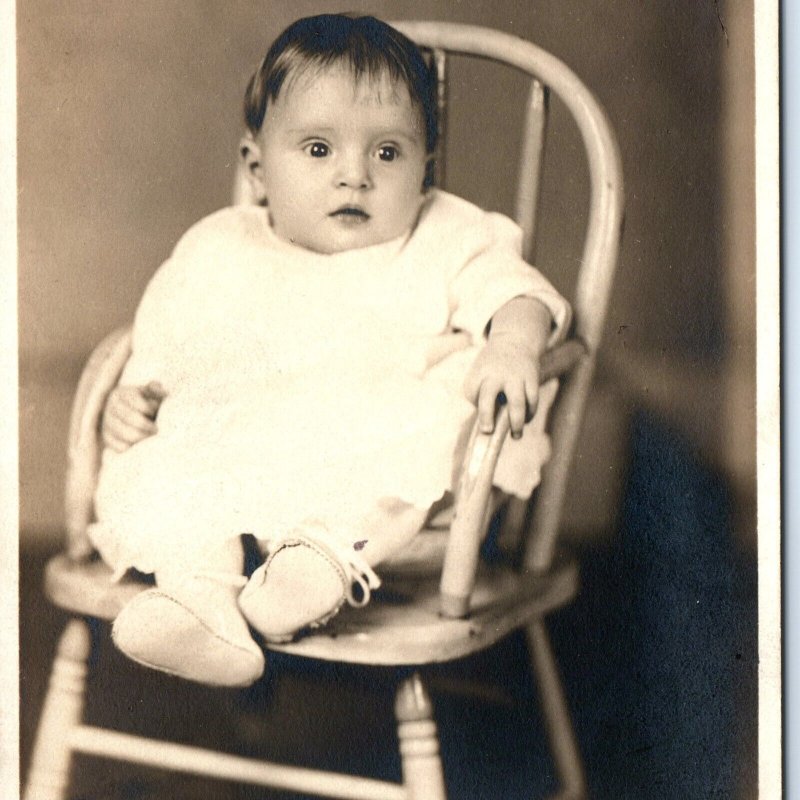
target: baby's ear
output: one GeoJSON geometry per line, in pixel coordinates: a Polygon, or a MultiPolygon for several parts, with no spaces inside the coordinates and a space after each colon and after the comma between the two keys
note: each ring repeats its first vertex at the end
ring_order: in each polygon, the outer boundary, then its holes
{"type": "Polygon", "coordinates": [[[251,133],[247,132],[240,141],[238,166],[234,191],[234,204],[251,204],[266,205],[266,190],[262,165],[260,148],[251,133]]]}

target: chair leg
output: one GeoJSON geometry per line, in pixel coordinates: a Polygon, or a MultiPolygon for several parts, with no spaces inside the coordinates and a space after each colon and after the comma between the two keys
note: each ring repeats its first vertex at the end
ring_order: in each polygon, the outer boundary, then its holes
{"type": "Polygon", "coordinates": [[[586,797],[586,785],[582,762],[557,666],[544,621],[539,618],[527,627],[527,634],[532,667],[537,681],[540,700],[545,719],[550,746],[561,786],[561,792],[557,797],[561,800],[580,800],[586,797]]]}
{"type": "Polygon", "coordinates": [[[408,800],[446,800],[445,784],[440,756],[436,724],[433,717],[431,700],[418,672],[401,682],[396,694],[395,713],[398,724],[398,734],[404,784],[408,800]]]}
{"type": "Polygon", "coordinates": [[[23,796],[25,800],[66,800],[68,789],[72,756],[69,731],[81,723],[85,699],[86,676],[88,669],[87,663],[91,648],[91,633],[87,621],[74,617],[68,623],[60,639],[52,669],[49,685],[37,731],[27,785],[23,796]]]}

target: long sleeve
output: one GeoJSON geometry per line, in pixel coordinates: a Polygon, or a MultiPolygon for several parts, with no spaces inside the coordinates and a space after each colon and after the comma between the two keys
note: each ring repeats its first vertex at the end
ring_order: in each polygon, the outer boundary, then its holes
{"type": "Polygon", "coordinates": [[[485,212],[467,201],[438,190],[429,202],[416,233],[417,246],[428,248],[444,266],[450,312],[450,327],[468,332],[475,343],[480,342],[494,313],[507,302],[517,296],[530,296],[542,302],[550,311],[552,322],[549,344],[555,343],[565,335],[571,320],[571,309],[568,303],[538,270],[525,262],[521,256],[522,232],[514,222],[501,214],[485,212]]]}
{"type": "Polygon", "coordinates": [[[547,307],[551,314],[552,322],[549,345],[564,337],[571,319],[571,308],[567,302],[541,273],[521,258],[521,231],[510,219],[498,214],[487,214],[484,223],[485,244],[454,276],[450,284],[450,296],[452,311],[451,322],[453,326],[468,331],[476,342],[484,335],[489,322],[497,310],[514,297],[523,296],[534,298],[547,307]]]}

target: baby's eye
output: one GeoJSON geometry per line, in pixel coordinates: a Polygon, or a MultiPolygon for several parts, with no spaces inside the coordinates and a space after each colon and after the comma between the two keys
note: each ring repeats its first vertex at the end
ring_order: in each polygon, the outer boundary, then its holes
{"type": "Polygon", "coordinates": [[[324,158],[329,154],[330,150],[326,144],[322,142],[313,142],[305,147],[306,152],[311,156],[315,158],[324,158]]]}
{"type": "Polygon", "coordinates": [[[399,153],[397,148],[391,145],[383,145],[378,149],[377,154],[379,159],[386,162],[394,161],[398,157],[399,153]]]}

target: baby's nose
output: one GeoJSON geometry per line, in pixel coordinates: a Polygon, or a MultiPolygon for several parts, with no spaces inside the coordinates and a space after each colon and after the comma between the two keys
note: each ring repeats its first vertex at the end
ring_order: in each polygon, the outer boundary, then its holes
{"type": "Polygon", "coordinates": [[[343,160],[337,175],[337,184],[343,188],[352,188],[365,189],[371,187],[371,179],[368,159],[362,156],[351,156],[343,160]]]}

